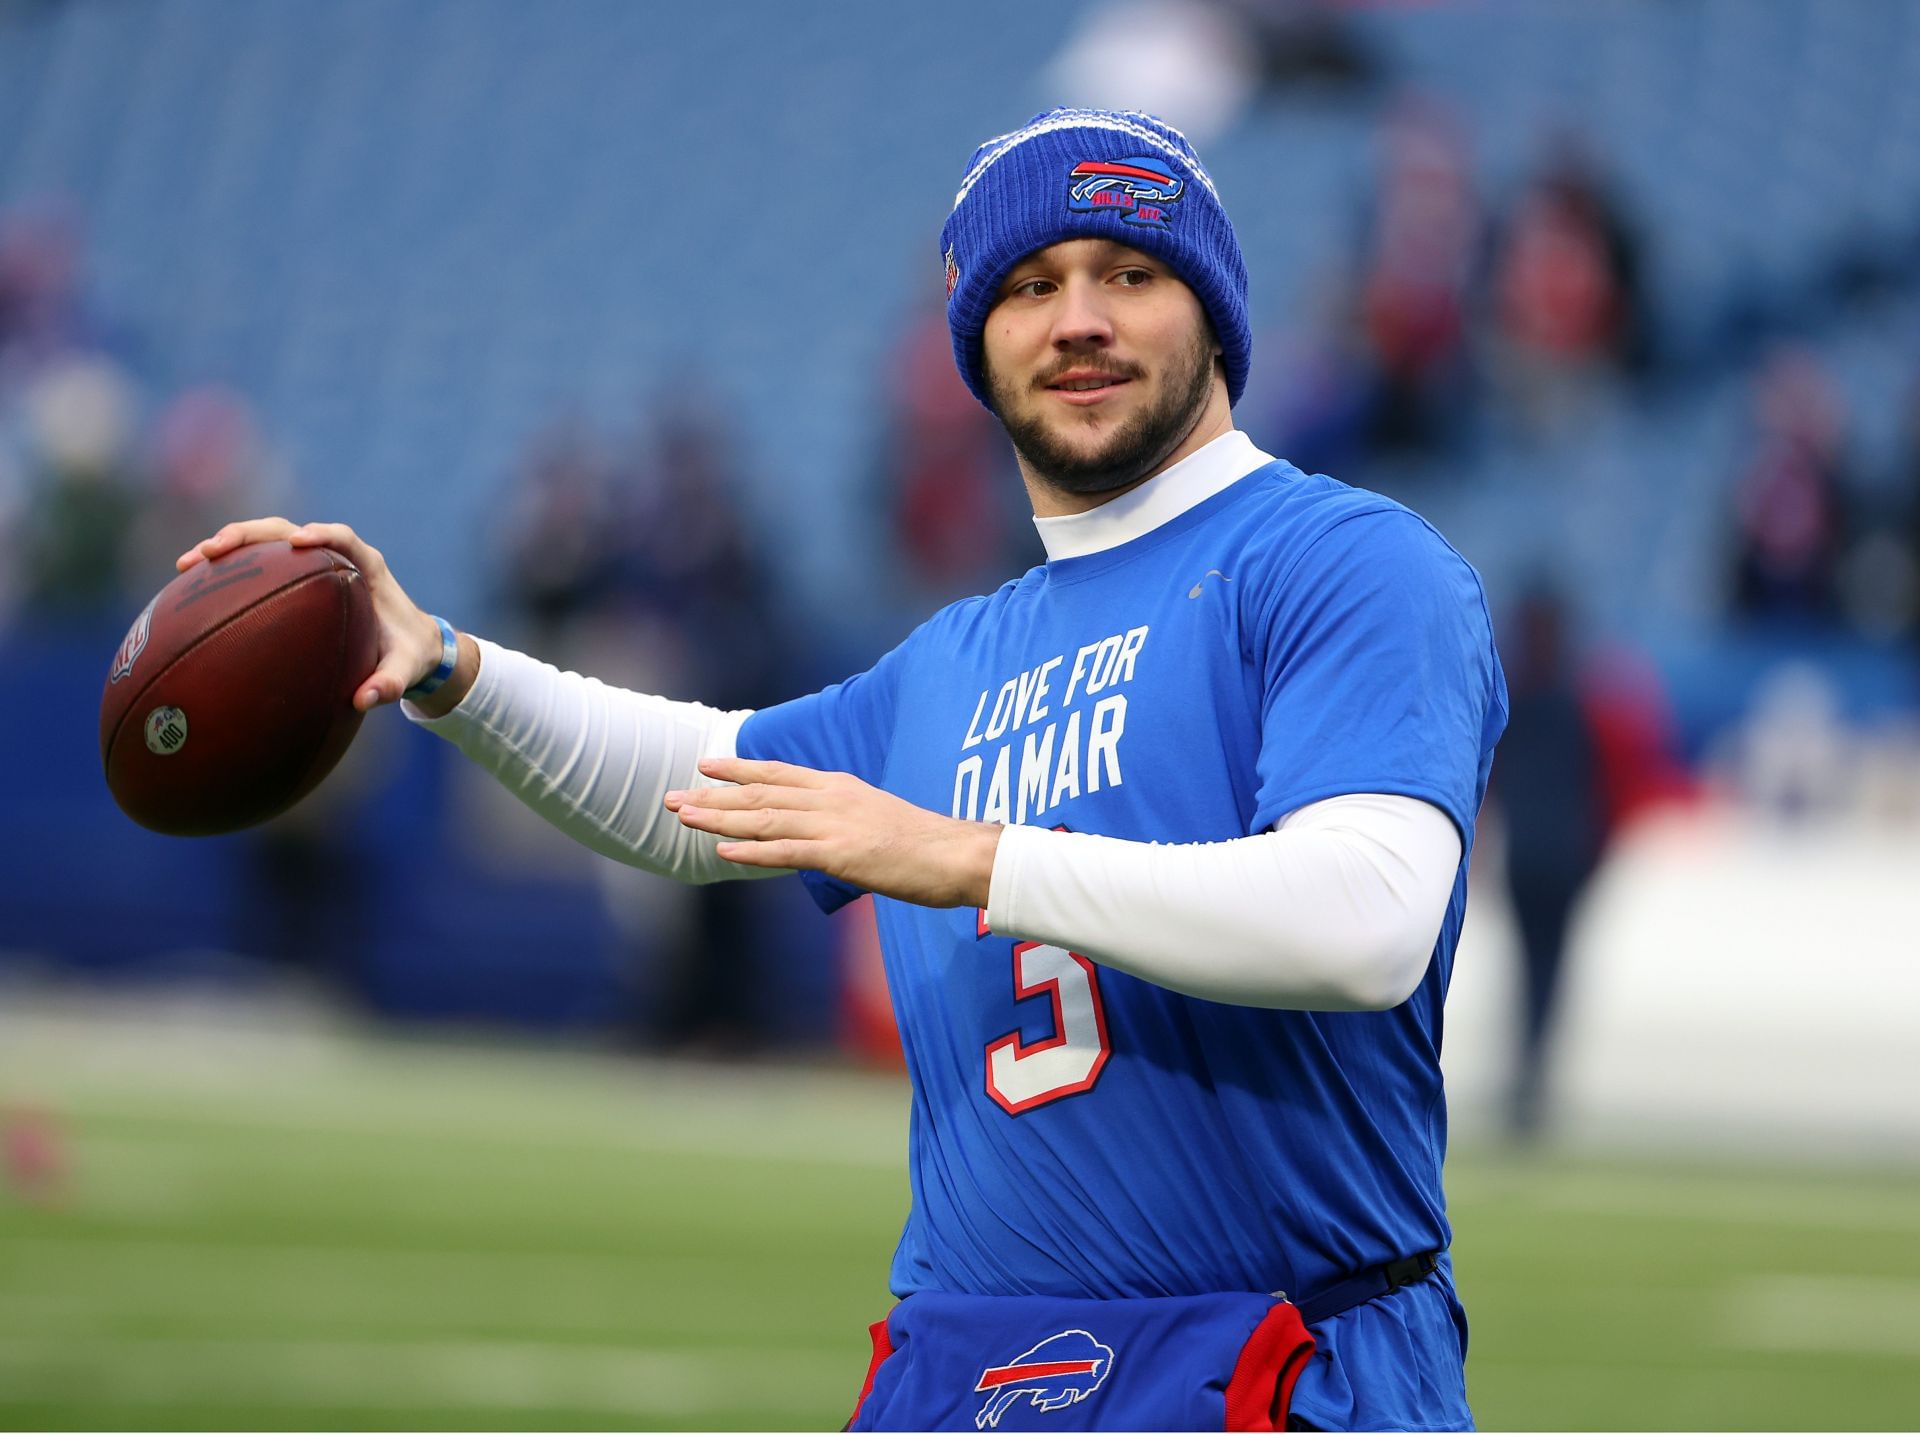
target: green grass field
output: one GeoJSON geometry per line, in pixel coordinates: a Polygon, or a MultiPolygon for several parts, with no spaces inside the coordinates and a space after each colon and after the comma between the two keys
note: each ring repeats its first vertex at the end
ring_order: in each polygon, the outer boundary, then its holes
{"type": "MultiPolygon", "coordinates": [[[[0,1031],[0,1101],[33,1101],[60,1113],[71,1162],[63,1195],[44,1204],[0,1196],[0,1423],[10,1427],[832,1428],[844,1421],[867,1360],[864,1325],[886,1309],[885,1268],[903,1206],[904,1089],[890,1079],[831,1072],[644,1065],[609,1057],[382,1041],[299,1029],[207,1030],[197,1024],[47,1015],[9,1018],[0,1031]]],[[[1450,1170],[1460,1278],[1474,1324],[1469,1386],[1482,1428],[1912,1428],[1920,1418],[1920,1179],[1915,1173],[1502,1159],[1461,1151],[1450,1170]]]]}

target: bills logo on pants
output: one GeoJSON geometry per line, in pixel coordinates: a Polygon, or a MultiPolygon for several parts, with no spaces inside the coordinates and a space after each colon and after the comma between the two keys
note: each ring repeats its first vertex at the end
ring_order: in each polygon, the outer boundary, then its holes
{"type": "Polygon", "coordinates": [[[1084,1330],[1072,1329],[1049,1337],[1005,1365],[986,1368],[976,1382],[976,1392],[989,1392],[989,1397],[973,1421],[978,1429],[997,1428],[1006,1410],[1023,1397],[1030,1398],[1037,1409],[1048,1411],[1064,1408],[1091,1395],[1104,1383],[1113,1365],[1113,1350],[1084,1330]]]}

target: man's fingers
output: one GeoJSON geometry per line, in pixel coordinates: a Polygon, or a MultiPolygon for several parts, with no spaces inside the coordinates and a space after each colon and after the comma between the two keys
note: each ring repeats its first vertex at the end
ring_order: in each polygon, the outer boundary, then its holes
{"type": "Polygon", "coordinates": [[[184,571],[199,562],[218,558],[240,547],[266,541],[290,540],[297,526],[283,516],[234,522],[225,525],[214,534],[191,547],[176,560],[176,570],[184,571]]]}
{"type": "Polygon", "coordinates": [[[303,525],[288,536],[293,545],[302,547],[325,546],[346,556],[369,577],[378,576],[384,569],[384,557],[346,524],[317,522],[303,525]]]}
{"type": "Polygon", "coordinates": [[[786,870],[816,869],[819,859],[811,854],[814,843],[798,840],[772,841],[722,841],[714,849],[723,859],[737,864],[786,870]]]}
{"type": "Polygon", "coordinates": [[[745,810],[719,810],[706,806],[682,805],[678,810],[679,819],[687,826],[731,839],[758,841],[780,840],[797,837],[817,839],[821,834],[817,813],[764,806],[745,810]]]}
{"type": "Polygon", "coordinates": [[[404,659],[396,653],[389,655],[357,689],[353,701],[355,708],[363,712],[398,701],[413,675],[406,667],[404,659]]]}
{"type": "Polygon", "coordinates": [[[224,525],[216,533],[194,545],[176,559],[176,569],[183,571],[201,561],[216,559],[240,547],[263,542],[283,540],[296,547],[326,546],[342,553],[370,575],[385,566],[382,555],[363,540],[348,525],[336,523],[312,523],[298,525],[283,517],[239,521],[224,525]]]}
{"type": "Polygon", "coordinates": [[[758,783],[787,787],[819,787],[825,785],[827,774],[812,768],[781,762],[735,758],[704,758],[699,763],[699,769],[704,775],[723,781],[744,785],[758,783]]]}
{"type": "Polygon", "coordinates": [[[711,809],[732,810],[747,810],[766,807],[794,810],[818,810],[827,794],[811,788],[750,783],[742,786],[728,786],[670,791],[664,795],[664,803],[669,810],[677,811],[689,804],[711,809]]]}

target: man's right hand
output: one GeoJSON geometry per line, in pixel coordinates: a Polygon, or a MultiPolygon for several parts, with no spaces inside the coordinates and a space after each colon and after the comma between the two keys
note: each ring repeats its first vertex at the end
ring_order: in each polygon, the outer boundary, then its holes
{"type": "MultiPolygon", "coordinates": [[[[201,562],[220,558],[240,547],[283,539],[295,548],[322,546],[335,550],[353,562],[367,582],[378,625],[378,665],[355,693],[354,706],[363,712],[399,700],[403,692],[440,666],[443,639],[436,621],[410,599],[386,565],[383,555],[343,524],[316,523],[301,525],[276,517],[230,523],[177,558],[175,567],[183,572],[201,562]]],[[[435,694],[447,693],[447,700],[434,705],[450,708],[471,682],[471,675],[455,690],[452,682],[435,694]]],[[[477,666],[477,650],[464,635],[461,642],[464,667],[470,651],[477,666]]]]}

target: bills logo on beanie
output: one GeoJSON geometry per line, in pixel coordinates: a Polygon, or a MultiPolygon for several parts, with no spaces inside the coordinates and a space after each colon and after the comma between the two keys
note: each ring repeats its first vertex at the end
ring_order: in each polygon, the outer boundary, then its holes
{"type": "Polygon", "coordinates": [[[948,296],[948,317],[958,368],[974,395],[990,406],[981,346],[986,322],[1007,272],[1032,252],[1072,238],[1109,238],[1166,262],[1200,299],[1222,348],[1230,401],[1237,402],[1246,385],[1251,344],[1244,259],[1212,181],[1185,136],[1157,118],[1137,111],[1055,108],[982,145],[972,157],[941,236],[948,296]]]}
{"type": "Polygon", "coordinates": [[[1134,156],[1118,161],[1087,160],[1075,166],[1070,175],[1074,182],[1068,192],[1068,208],[1082,212],[1118,209],[1124,222],[1168,228],[1172,207],[1184,190],[1184,182],[1172,174],[1168,166],[1148,156],[1134,156]]]}

